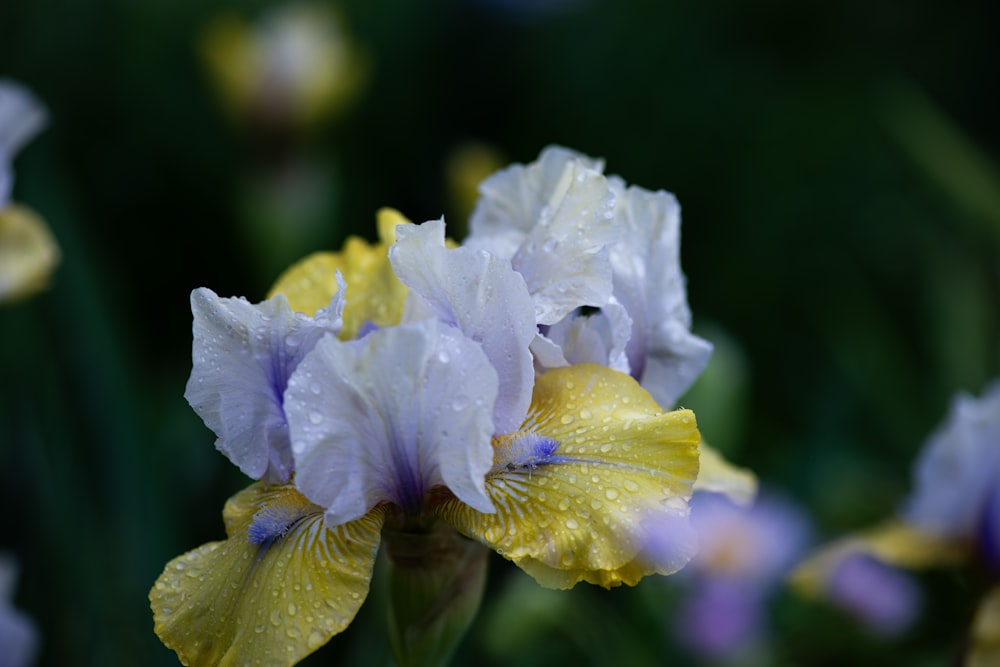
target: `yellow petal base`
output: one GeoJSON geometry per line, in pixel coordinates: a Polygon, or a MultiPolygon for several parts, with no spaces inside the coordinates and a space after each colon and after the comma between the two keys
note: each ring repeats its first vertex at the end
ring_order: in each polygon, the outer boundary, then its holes
{"type": "Polygon", "coordinates": [[[461,532],[492,547],[534,577],[543,587],[569,588],[582,580],[605,587],[636,584],[642,577],[653,573],[668,574],[682,568],[694,553],[694,539],[687,524],[688,500],[698,471],[698,446],[700,439],[693,413],[684,409],[667,413],[629,376],[595,364],[582,364],[547,372],[537,379],[530,410],[520,433],[495,439],[495,464],[485,486],[498,512],[486,515],[452,499],[442,504],[437,510],[461,532]],[[534,458],[511,443],[534,443],[546,453],[534,458]]]}
{"type": "Polygon", "coordinates": [[[379,507],[360,520],[333,527],[325,526],[322,511],[289,485],[275,486],[257,482],[230,499],[223,512],[229,539],[204,545],[169,562],[150,593],[155,631],[165,645],[174,650],[184,666],[290,666],[318,648],[350,624],[367,595],[384,516],[379,507]],[[292,518],[267,541],[255,545],[248,536],[260,512],[292,518]]]}

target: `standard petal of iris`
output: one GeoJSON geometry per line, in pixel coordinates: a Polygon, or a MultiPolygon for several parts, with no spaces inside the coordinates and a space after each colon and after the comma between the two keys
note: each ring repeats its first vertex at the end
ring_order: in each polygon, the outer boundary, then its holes
{"type": "MultiPolygon", "coordinates": [[[[625,373],[629,373],[629,363],[626,353],[626,348],[631,332],[631,319],[626,310],[613,298],[598,311],[591,314],[571,313],[550,328],[545,336],[562,350],[562,364],[558,358],[553,366],[546,366],[546,356],[536,357],[536,363],[540,363],[543,367],[557,367],[580,363],[597,363],[625,373]]],[[[540,348],[536,342],[536,350],[540,348]]]]}
{"type": "Polygon", "coordinates": [[[285,294],[293,310],[311,315],[329,303],[332,296],[339,291],[335,276],[338,269],[344,277],[349,289],[343,314],[344,322],[340,337],[344,340],[354,339],[363,327],[371,325],[386,326],[399,323],[408,289],[396,278],[388,259],[388,250],[395,238],[395,227],[409,222],[400,214],[391,208],[378,211],[377,222],[380,241],[372,245],[358,237],[349,237],[340,252],[322,252],[311,255],[289,268],[278,280],[268,295],[285,294]]]}
{"type": "Polygon", "coordinates": [[[446,323],[457,327],[468,337],[478,342],[498,373],[499,391],[494,413],[495,429],[499,432],[515,430],[521,423],[530,403],[534,372],[529,346],[537,332],[532,301],[522,277],[512,269],[509,262],[489,254],[469,248],[446,249],[443,220],[400,228],[397,243],[390,250],[390,259],[399,279],[424,301],[434,315],[446,323]]]}
{"type": "Polygon", "coordinates": [[[608,182],[617,199],[615,222],[622,230],[620,241],[612,247],[610,256],[614,279],[614,295],[624,306],[632,318],[632,335],[628,345],[630,372],[665,407],[672,406],[702,372],[711,356],[712,345],[690,332],[691,316],[686,294],[686,281],[680,265],[680,208],[674,196],[664,191],[651,192],[635,186],[626,188],[619,178],[611,177],[608,182]]]}
{"type": "Polygon", "coordinates": [[[150,593],[156,632],[165,645],[176,651],[183,665],[234,666],[248,664],[276,667],[294,664],[349,626],[368,593],[384,515],[380,507],[359,520],[333,527],[324,520],[322,509],[312,504],[292,487],[256,483],[231,498],[224,511],[228,540],[206,544],[169,562],[150,593]]]}
{"type": "Polygon", "coordinates": [[[433,319],[374,331],[360,340],[344,342],[329,336],[320,342],[294,373],[285,397],[296,465],[296,483],[306,496],[326,509],[328,519],[338,523],[359,517],[381,502],[392,502],[406,511],[418,512],[429,489],[444,484],[458,497],[484,511],[492,510],[483,482],[492,462],[492,415],[498,384],[496,372],[478,344],[451,327],[433,319]]]}
{"type": "Polygon", "coordinates": [[[525,167],[518,165],[495,175],[483,183],[480,203],[470,221],[472,233],[466,244],[511,260],[513,268],[523,276],[534,300],[537,323],[554,324],[580,306],[603,306],[610,296],[612,287],[608,248],[619,236],[614,221],[615,199],[605,178],[591,161],[564,149],[555,148],[544,151],[537,162],[525,167]]]}
{"type": "Polygon", "coordinates": [[[192,292],[193,332],[193,368],[184,396],[217,437],[216,446],[248,476],[273,482],[287,482],[292,472],[293,464],[283,406],[283,395],[288,379],[300,361],[323,335],[339,333],[341,304],[336,299],[314,317],[292,312],[285,297],[281,294],[256,305],[241,298],[221,298],[206,287],[192,292]]]}
{"type": "Polygon", "coordinates": [[[695,538],[688,524],[688,502],[698,470],[698,447],[700,439],[693,413],[683,410],[665,413],[631,377],[596,364],[582,364],[546,372],[538,379],[528,416],[520,432],[494,438],[494,466],[487,480],[487,489],[497,512],[486,515],[456,500],[446,500],[437,510],[465,535],[482,541],[524,569],[546,587],[567,588],[582,580],[606,587],[637,583],[644,575],[677,572],[693,555],[695,538]]]}

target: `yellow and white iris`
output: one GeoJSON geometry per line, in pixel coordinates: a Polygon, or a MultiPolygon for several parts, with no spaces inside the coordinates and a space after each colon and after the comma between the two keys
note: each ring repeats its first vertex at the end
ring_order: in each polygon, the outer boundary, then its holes
{"type": "MultiPolygon", "coordinates": [[[[633,376],[600,363],[571,363],[542,329],[596,298],[611,298],[607,245],[614,238],[612,197],[602,176],[581,162],[551,175],[546,224],[513,259],[475,244],[457,247],[445,240],[442,220],[412,226],[392,210],[379,213],[379,244],[350,240],[340,253],[319,253],[288,270],[262,304],[218,297],[205,288],[194,293],[194,367],[186,396],[217,437],[217,447],[250,476],[261,479],[231,499],[224,512],[227,540],[202,546],[171,561],[150,592],[157,635],[189,665],[293,664],[347,627],[366,598],[380,541],[401,531],[434,532],[443,520],[459,533],[499,552],[547,587],[568,588],[583,581],[609,588],[680,570],[695,552],[687,506],[701,470],[700,436],[691,410],[665,410],[633,376]],[[579,289],[548,289],[545,279],[569,286],[576,271],[590,265],[598,275],[579,289]],[[587,239],[589,210],[597,205],[599,230],[587,239]],[[553,368],[539,362],[536,349],[564,359],[553,368]]],[[[753,480],[711,455],[703,472],[713,489],[746,493],[753,480]]]]}

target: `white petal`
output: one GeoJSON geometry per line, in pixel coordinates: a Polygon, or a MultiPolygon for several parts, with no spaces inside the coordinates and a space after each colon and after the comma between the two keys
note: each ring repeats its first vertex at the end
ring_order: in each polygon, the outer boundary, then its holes
{"type": "MultiPolygon", "coordinates": [[[[389,251],[390,260],[399,279],[420,297],[437,318],[460,329],[467,337],[479,343],[498,373],[499,389],[494,415],[495,426],[500,434],[518,429],[530,403],[534,374],[529,346],[536,333],[533,304],[523,279],[506,261],[485,252],[468,248],[446,249],[444,243],[444,221],[431,221],[424,224],[397,228],[397,243],[389,251]]],[[[421,307],[414,305],[408,308],[408,315],[415,316],[421,307]]]]}
{"type": "Polygon", "coordinates": [[[947,419],[928,439],[914,469],[914,489],[904,509],[904,518],[915,526],[932,534],[965,539],[974,537],[990,496],[1000,485],[1000,382],[995,382],[984,391],[980,400],[965,394],[955,395],[947,419]]]}
{"type": "Polygon", "coordinates": [[[11,157],[43,128],[47,120],[47,111],[38,99],[25,87],[9,79],[0,79],[0,154],[11,157]]]}
{"type": "Polygon", "coordinates": [[[598,311],[588,315],[584,315],[573,313],[549,328],[546,337],[560,347],[567,364],[574,364],[590,362],[600,364],[625,373],[629,373],[629,364],[626,352],[626,345],[631,334],[632,321],[624,308],[613,298],[598,311]]]}
{"type": "Polygon", "coordinates": [[[685,278],[680,265],[680,207],[672,194],[662,191],[652,192],[633,186],[626,189],[620,179],[613,177],[608,180],[617,196],[616,222],[622,229],[621,241],[611,249],[611,262],[614,274],[614,294],[632,317],[632,333],[627,350],[632,374],[666,408],[670,408],[703,371],[711,355],[712,345],[690,333],[691,315],[687,300],[685,278]]]}
{"type": "MultiPolygon", "coordinates": [[[[487,237],[502,236],[514,230],[519,231],[521,239],[530,232],[538,220],[541,210],[548,204],[551,194],[556,188],[568,163],[577,161],[587,168],[599,173],[603,171],[603,161],[589,158],[572,150],[557,146],[550,146],[542,151],[537,161],[529,165],[515,164],[496,173],[484,181],[479,188],[481,197],[470,219],[470,230],[473,235],[487,237]]],[[[513,247],[509,254],[495,253],[510,258],[517,249],[513,247]]]]}
{"type": "Polygon", "coordinates": [[[302,362],[290,380],[285,400],[296,467],[296,485],[310,500],[325,508],[328,519],[337,524],[358,518],[381,502],[392,502],[409,511],[418,511],[427,491],[437,485],[447,486],[460,500],[487,513],[494,510],[485,489],[485,476],[492,464],[493,405],[497,391],[497,374],[479,346],[456,330],[434,319],[376,330],[360,340],[343,342],[331,337],[324,338],[302,362]]]}
{"type": "Polygon", "coordinates": [[[193,367],[185,394],[187,400],[217,436],[216,446],[248,476],[273,482],[287,481],[293,469],[286,422],[282,405],[284,392],[288,379],[300,361],[323,335],[339,333],[344,289],[340,290],[329,307],[318,312],[315,318],[291,311],[284,294],[253,305],[243,298],[221,298],[206,287],[192,292],[191,301],[194,318],[193,367]]]}
{"type": "Polygon", "coordinates": [[[0,209],[8,205],[13,183],[13,175],[11,163],[16,153],[43,128],[47,120],[47,110],[28,89],[9,79],[0,79],[0,209]]]}
{"type": "Polygon", "coordinates": [[[514,269],[523,275],[534,300],[538,324],[553,324],[580,306],[603,306],[611,294],[611,275],[607,247],[618,238],[613,214],[615,201],[606,179],[599,171],[600,163],[560,148],[550,148],[543,152],[538,161],[527,166],[516,165],[496,174],[481,185],[482,196],[470,220],[471,235],[465,245],[487,250],[502,257],[509,257],[514,269]]]}

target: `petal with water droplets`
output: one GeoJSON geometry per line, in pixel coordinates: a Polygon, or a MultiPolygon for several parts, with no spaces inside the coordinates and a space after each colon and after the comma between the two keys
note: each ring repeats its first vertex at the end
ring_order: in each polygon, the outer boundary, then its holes
{"type": "Polygon", "coordinates": [[[462,533],[485,542],[548,587],[567,588],[582,580],[607,587],[636,583],[644,576],[655,573],[668,574],[680,569],[694,554],[694,536],[688,524],[688,501],[698,470],[699,435],[693,413],[683,410],[665,413],[631,377],[599,365],[581,364],[546,372],[538,379],[529,413],[520,433],[494,439],[494,467],[487,479],[487,490],[498,511],[485,515],[455,500],[446,500],[437,510],[462,533]]]}
{"type": "Polygon", "coordinates": [[[281,667],[295,664],[349,625],[367,596],[384,516],[380,507],[359,520],[333,527],[325,522],[322,511],[289,485],[277,486],[257,482],[231,498],[223,510],[229,539],[204,545],[169,562],[149,594],[156,632],[165,645],[174,650],[184,665],[239,666],[246,664],[281,667]],[[259,540],[248,538],[256,525],[259,540]]]}

